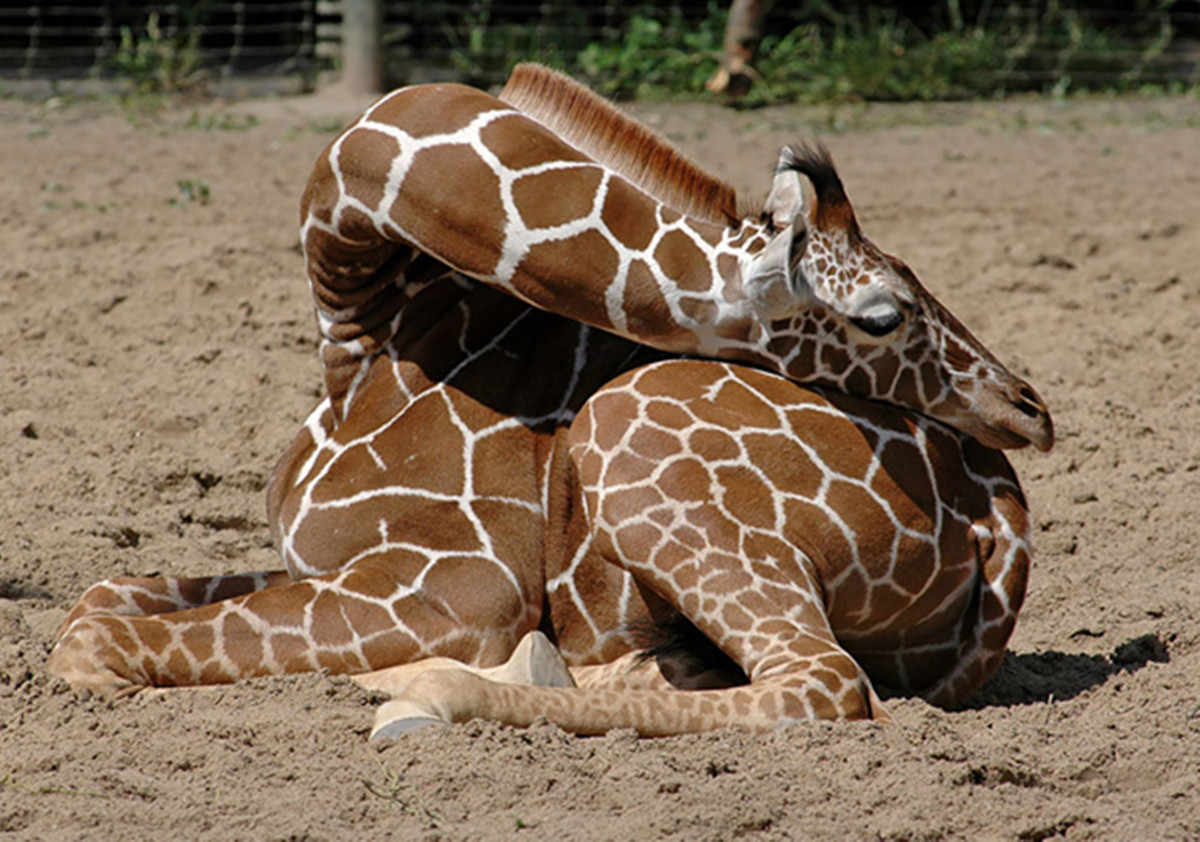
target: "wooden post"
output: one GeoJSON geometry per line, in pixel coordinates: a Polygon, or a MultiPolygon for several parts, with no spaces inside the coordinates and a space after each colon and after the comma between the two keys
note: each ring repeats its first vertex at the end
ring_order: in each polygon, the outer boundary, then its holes
{"type": "Polygon", "coordinates": [[[756,75],[751,65],[764,33],[766,18],[773,4],[773,0],[734,0],[729,15],[724,41],[724,58],[716,74],[706,83],[706,88],[715,93],[726,93],[732,98],[740,97],[748,91],[756,75]]]}
{"type": "Polygon", "coordinates": [[[341,56],[342,60],[341,85],[352,93],[380,93],[384,87],[382,39],[383,11],[383,0],[342,0],[341,56]]]}

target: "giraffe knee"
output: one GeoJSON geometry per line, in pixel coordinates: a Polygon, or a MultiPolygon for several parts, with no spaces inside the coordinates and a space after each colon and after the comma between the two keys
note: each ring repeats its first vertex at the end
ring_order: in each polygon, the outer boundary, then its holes
{"type": "Polygon", "coordinates": [[[781,719],[785,721],[810,720],[873,720],[890,721],[890,716],[875,692],[868,677],[848,653],[836,652],[825,655],[789,680],[785,680],[782,690],[781,719]]]}

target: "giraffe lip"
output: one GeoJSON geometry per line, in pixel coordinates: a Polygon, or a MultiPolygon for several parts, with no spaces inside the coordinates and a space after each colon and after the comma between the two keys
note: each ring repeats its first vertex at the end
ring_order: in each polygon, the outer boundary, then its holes
{"type": "Polygon", "coordinates": [[[1039,452],[1048,452],[1053,446],[1055,438],[1054,434],[1053,425],[1048,415],[1045,418],[1045,423],[1040,435],[1029,440],[1039,452]]]}

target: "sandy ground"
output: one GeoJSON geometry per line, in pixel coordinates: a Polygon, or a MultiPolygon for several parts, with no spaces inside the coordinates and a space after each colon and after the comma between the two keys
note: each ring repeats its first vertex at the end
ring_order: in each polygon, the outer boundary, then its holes
{"type": "Polygon", "coordinates": [[[44,672],[44,660],[65,610],[89,584],[112,575],[199,574],[277,567],[263,515],[263,489],[271,467],[318,394],[315,333],[296,242],[297,200],[311,162],[339,125],[365,105],[326,96],[169,110],[133,123],[115,105],[0,102],[0,831],[2,839],[567,839],[1200,840],[1200,370],[1200,104],[1197,99],[820,110],[779,109],[737,114],[706,105],[639,106],[634,110],[715,171],[754,195],[764,191],[778,144],[817,133],[831,144],[869,234],[908,263],[993,349],[1038,387],[1055,412],[1060,440],[1052,453],[1014,455],[1039,525],[1030,595],[1002,671],[966,711],[947,713],[913,700],[894,700],[895,727],[812,724],[757,738],[731,732],[643,742],[621,732],[584,740],[545,725],[521,732],[481,722],[411,735],[381,751],[367,745],[373,700],[344,678],[304,676],[106,703],[74,693],[44,672]]]}

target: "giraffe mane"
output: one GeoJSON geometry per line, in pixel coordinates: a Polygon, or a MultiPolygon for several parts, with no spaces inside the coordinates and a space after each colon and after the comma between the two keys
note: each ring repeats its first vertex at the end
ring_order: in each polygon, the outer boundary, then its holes
{"type": "Polygon", "coordinates": [[[735,223],[739,219],[737,195],[730,185],[710,175],[657,134],[624,114],[604,99],[573,79],[542,65],[523,62],[515,67],[499,98],[519,111],[544,125],[568,143],[615,172],[668,207],[685,215],[719,224],[735,223]]]}

